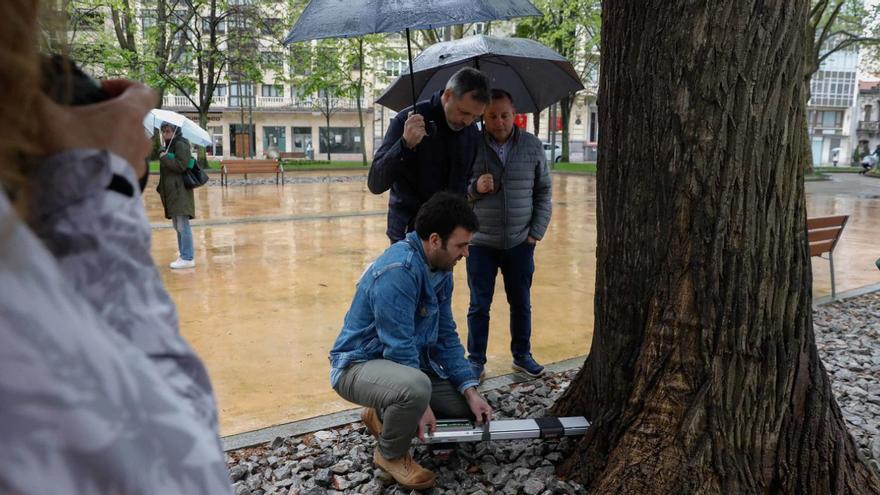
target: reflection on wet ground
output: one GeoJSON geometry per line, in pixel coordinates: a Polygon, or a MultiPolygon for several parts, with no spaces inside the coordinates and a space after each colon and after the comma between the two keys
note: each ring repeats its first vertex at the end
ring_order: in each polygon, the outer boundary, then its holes
{"type": "MultiPolygon", "coordinates": [[[[147,213],[154,226],[153,253],[168,287],[179,308],[182,332],[206,362],[218,396],[222,434],[228,435],[323,414],[351,407],[329,388],[327,351],[335,338],[354,291],[354,284],[366,265],[389,244],[384,234],[387,194],[376,196],[368,192],[364,178],[352,178],[350,173],[336,173],[317,183],[203,188],[196,190],[197,216],[193,229],[197,269],[173,272],[166,265],[177,256],[175,234],[167,225],[156,193],[146,194],[147,213]]],[[[592,334],[596,231],[596,184],[594,176],[554,175],[554,211],[550,229],[536,251],[536,271],[533,288],[533,350],[537,359],[548,363],[586,354],[592,334]]],[[[880,254],[876,241],[880,214],[880,180],[843,175],[842,182],[807,185],[810,216],[843,213],[853,215],[834,256],[839,291],[880,282],[880,273],[872,264],[880,254]]],[[[510,372],[507,304],[499,281],[493,309],[487,371],[490,376],[510,372]]],[[[454,312],[462,339],[466,340],[467,285],[463,265],[455,273],[454,312]]],[[[830,293],[827,263],[814,258],[814,288],[816,297],[830,293]]]]}

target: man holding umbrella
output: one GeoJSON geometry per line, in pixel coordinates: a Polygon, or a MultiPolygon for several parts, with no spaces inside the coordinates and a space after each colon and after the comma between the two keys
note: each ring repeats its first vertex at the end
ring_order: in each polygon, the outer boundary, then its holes
{"type": "Polygon", "coordinates": [[[464,196],[480,140],[480,134],[474,122],[480,117],[490,100],[490,82],[484,74],[474,68],[462,68],[450,78],[445,89],[434,94],[431,99],[417,104],[413,113],[413,106],[402,110],[391,122],[382,144],[375,154],[368,178],[368,188],[375,194],[380,194],[390,189],[387,234],[392,243],[402,240],[408,232],[413,230],[415,217],[421,205],[436,192],[446,190],[464,196]]]}
{"type": "Polygon", "coordinates": [[[498,269],[502,273],[510,311],[511,352],[513,356],[513,369],[533,377],[543,375],[544,368],[533,359],[530,346],[531,326],[530,288],[534,271],[534,253],[536,245],[545,234],[551,215],[551,180],[542,144],[538,138],[514,126],[515,109],[511,94],[499,89],[493,89],[491,103],[486,111],[483,140],[480,146],[468,192],[481,228],[473,237],[466,266],[471,297],[468,313],[468,356],[474,376],[479,380],[483,379],[489,329],[489,315],[498,269]]]}

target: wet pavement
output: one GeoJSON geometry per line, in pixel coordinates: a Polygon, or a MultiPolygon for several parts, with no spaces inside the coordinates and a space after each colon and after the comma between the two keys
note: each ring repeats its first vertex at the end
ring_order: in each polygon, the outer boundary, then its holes
{"type": "MultiPolygon", "coordinates": [[[[145,199],[150,220],[154,225],[153,252],[168,288],[179,307],[182,332],[205,361],[218,396],[222,435],[229,435],[324,414],[352,407],[329,389],[327,351],[336,336],[352,296],[355,283],[365,266],[389,245],[384,233],[387,195],[372,196],[358,172],[303,173],[301,183],[283,185],[248,185],[225,188],[209,186],[196,190],[197,218],[193,223],[197,268],[173,272],[166,265],[177,256],[175,234],[164,217],[157,194],[147,193],[145,199]]],[[[554,212],[549,231],[536,250],[536,271],[533,287],[533,353],[541,362],[555,362],[587,353],[592,333],[596,232],[594,176],[554,175],[554,212]]],[[[880,254],[877,231],[880,224],[880,180],[838,174],[834,183],[807,183],[809,216],[844,213],[853,215],[835,254],[838,292],[880,282],[880,273],[872,263],[880,254]]],[[[490,376],[510,372],[507,304],[499,282],[493,307],[487,371],[490,376]]],[[[463,265],[456,269],[453,309],[462,339],[466,339],[467,284],[463,265]]],[[[830,294],[827,262],[814,258],[814,297],[830,294]]]]}

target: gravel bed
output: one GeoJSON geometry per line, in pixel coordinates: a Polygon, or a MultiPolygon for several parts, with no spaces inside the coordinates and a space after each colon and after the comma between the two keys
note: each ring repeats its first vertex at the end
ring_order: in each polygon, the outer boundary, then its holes
{"type": "MultiPolygon", "coordinates": [[[[392,495],[418,493],[401,488],[385,472],[373,467],[371,456],[376,442],[359,422],[298,437],[278,438],[267,444],[226,453],[235,495],[260,495],[371,494],[392,495]]],[[[880,474],[880,308],[880,292],[822,306],[813,313],[818,349],[831,378],[834,391],[855,442],[871,466],[880,474]]],[[[417,446],[414,456],[423,466],[436,472],[438,485],[427,493],[435,495],[486,495],[494,493],[509,495],[523,494],[530,495],[580,494],[586,491],[578,483],[557,479],[554,467],[572,451],[576,441],[564,438],[557,440],[532,440],[459,444],[447,458],[432,455],[426,446],[417,446]]],[[[544,378],[487,392],[485,396],[496,412],[496,418],[521,418],[542,416],[569,384],[578,370],[549,374],[544,378]]]]}

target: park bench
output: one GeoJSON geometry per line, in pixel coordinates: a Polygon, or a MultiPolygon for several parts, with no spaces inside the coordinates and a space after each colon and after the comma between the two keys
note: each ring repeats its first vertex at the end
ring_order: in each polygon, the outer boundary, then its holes
{"type": "Polygon", "coordinates": [[[261,173],[275,173],[276,177],[276,184],[283,184],[283,178],[284,171],[279,161],[267,159],[231,159],[222,161],[221,174],[221,185],[228,186],[228,174],[244,174],[246,180],[248,174],[261,173]]]}
{"type": "Polygon", "coordinates": [[[292,159],[305,159],[306,156],[304,152],[281,152],[278,157],[283,160],[292,159]]]}
{"type": "Polygon", "coordinates": [[[811,257],[817,256],[821,258],[824,253],[828,254],[827,260],[829,261],[831,282],[831,297],[833,301],[836,297],[835,280],[834,272],[833,251],[840,237],[848,219],[848,215],[841,215],[837,216],[832,216],[809,218],[807,220],[807,235],[811,257]]]}

